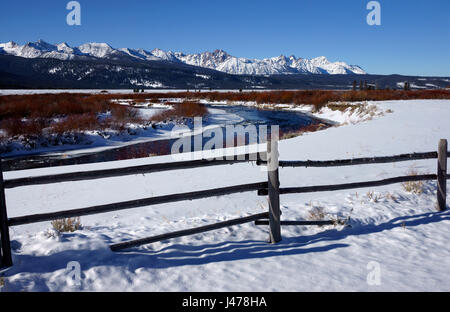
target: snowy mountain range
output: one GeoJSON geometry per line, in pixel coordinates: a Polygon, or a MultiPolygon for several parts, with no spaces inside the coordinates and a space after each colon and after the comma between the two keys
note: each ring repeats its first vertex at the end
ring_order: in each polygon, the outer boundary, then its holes
{"type": "Polygon", "coordinates": [[[165,61],[186,64],[215,70],[234,75],[258,75],[315,74],[333,75],[338,74],[367,74],[362,68],[356,65],[349,65],[344,62],[330,62],[323,56],[311,59],[299,58],[292,55],[288,57],[282,55],[277,57],[262,59],[251,59],[234,57],[222,50],[193,54],[185,54],[180,52],[164,51],[160,49],[149,51],[142,49],[134,49],[124,48],[116,49],[105,43],[88,43],[75,47],[70,47],[67,43],[51,44],[39,39],[37,42],[30,42],[24,45],[20,45],[12,41],[0,44],[0,54],[12,55],[25,58],[43,58],[63,60],[78,60],[101,59],[116,60],[165,61]]]}

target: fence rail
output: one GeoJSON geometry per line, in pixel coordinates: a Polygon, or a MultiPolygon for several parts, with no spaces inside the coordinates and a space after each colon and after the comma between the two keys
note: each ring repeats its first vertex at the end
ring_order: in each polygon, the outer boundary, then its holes
{"type": "MultiPolygon", "coordinates": [[[[306,193],[319,192],[331,191],[361,188],[369,187],[380,186],[398,183],[415,181],[436,180],[438,176],[435,174],[426,174],[428,175],[405,176],[396,177],[373,181],[361,182],[356,182],[343,184],[325,185],[312,186],[298,187],[290,187],[280,188],[280,194],[306,193]]],[[[259,190],[257,195],[267,195],[267,190],[259,190]]]]}
{"type": "Polygon", "coordinates": [[[20,178],[5,180],[4,183],[4,188],[8,189],[17,187],[55,183],[88,180],[131,175],[182,169],[188,169],[221,165],[229,165],[242,162],[257,161],[260,155],[255,153],[253,154],[245,154],[233,156],[234,160],[223,159],[225,160],[212,160],[204,159],[198,160],[180,161],[168,163],[161,163],[128,167],[98,170],[77,172],[31,177],[20,178]]]}
{"type": "Polygon", "coordinates": [[[270,214],[267,212],[262,213],[221,222],[200,227],[183,230],[159,235],[151,237],[135,240],[114,244],[110,246],[111,250],[117,251],[133,247],[156,242],[173,238],[196,234],[205,232],[225,227],[251,222],[259,219],[268,218],[270,214]]]}
{"type": "MultiPolygon", "coordinates": [[[[318,161],[314,160],[298,161],[289,161],[279,160],[279,167],[324,167],[347,166],[358,165],[373,164],[377,164],[408,161],[417,160],[435,159],[439,156],[437,152],[425,152],[421,153],[413,153],[390,156],[375,157],[353,158],[349,159],[329,160],[318,161]]],[[[258,164],[262,165],[266,165],[268,163],[264,161],[259,161],[258,164]]],[[[446,153],[450,156],[450,150],[446,153]]]]}
{"type": "Polygon", "coordinates": [[[425,152],[423,153],[418,153],[402,154],[393,156],[373,157],[346,159],[338,160],[316,161],[309,160],[305,161],[280,161],[279,164],[280,167],[322,167],[345,166],[357,165],[370,164],[376,164],[398,162],[415,160],[434,159],[438,157],[438,152],[425,152]]]}
{"type": "Polygon", "coordinates": [[[280,195],[284,194],[318,192],[341,190],[385,185],[403,182],[429,180],[437,180],[437,195],[438,211],[446,210],[446,184],[450,176],[447,172],[447,159],[450,155],[447,148],[447,140],[440,140],[437,152],[414,153],[391,156],[319,161],[310,160],[304,161],[278,161],[278,138],[274,136],[267,143],[267,153],[239,155],[232,159],[218,160],[198,160],[146,165],[100,170],[78,172],[3,180],[3,174],[0,161],[0,205],[1,267],[7,267],[12,265],[12,259],[9,232],[9,227],[71,217],[75,217],[174,202],[212,197],[244,192],[257,191],[259,195],[268,195],[269,207],[267,212],[225,221],[208,225],[110,245],[111,249],[115,251],[177,237],[205,232],[224,227],[255,221],[256,225],[269,225],[269,239],[273,244],[281,240],[281,225],[317,225],[336,224],[333,220],[316,221],[288,220],[280,221],[280,195]],[[5,189],[26,186],[97,179],[171,170],[186,169],[230,164],[255,161],[260,165],[267,165],[268,181],[197,191],[166,195],[82,208],[61,211],[8,218],[6,206],[5,189]],[[342,184],[280,188],[278,167],[328,167],[371,164],[416,160],[421,159],[437,159],[437,174],[431,174],[395,177],[374,181],[357,182],[342,184]],[[268,159],[264,163],[261,158],[268,159]]]}
{"type": "MultiPolygon", "coordinates": [[[[315,225],[321,226],[326,225],[333,225],[337,223],[337,221],[333,220],[326,220],[314,221],[294,220],[292,221],[280,221],[280,225],[294,226],[315,225]]],[[[267,220],[259,219],[255,221],[255,225],[269,225],[270,220],[267,220]]]]}
{"type": "Polygon", "coordinates": [[[267,188],[267,182],[260,182],[258,183],[246,184],[219,188],[190,192],[166,195],[141,199],[122,202],[68,210],[41,214],[29,215],[18,217],[13,217],[8,219],[8,226],[15,226],[28,224],[65,218],[83,216],[103,213],[121,210],[161,204],[189,200],[193,200],[205,198],[232,194],[237,193],[253,191],[257,191],[261,189],[267,188]]]}

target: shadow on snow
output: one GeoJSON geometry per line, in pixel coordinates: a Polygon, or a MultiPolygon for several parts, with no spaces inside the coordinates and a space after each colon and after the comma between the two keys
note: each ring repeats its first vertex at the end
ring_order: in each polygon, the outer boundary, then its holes
{"type": "MultiPolygon", "coordinates": [[[[190,265],[202,265],[215,262],[234,261],[250,259],[261,259],[271,257],[297,255],[327,251],[347,247],[351,245],[337,242],[348,237],[373,234],[391,230],[400,227],[412,227],[434,223],[450,219],[450,211],[425,213],[411,216],[401,216],[378,225],[362,225],[341,230],[333,229],[315,234],[296,237],[284,237],[282,241],[277,244],[270,244],[266,242],[254,240],[247,240],[231,242],[222,242],[213,244],[191,245],[172,244],[155,251],[149,247],[134,248],[127,252],[114,253],[107,248],[72,250],[67,250],[47,255],[39,256],[15,254],[14,259],[15,265],[5,273],[5,277],[26,272],[33,273],[49,273],[66,268],[67,263],[71,261],[80,261],[82,272],[92,268],[109,266],[124,267],[131,271],[141,268],[158,269],[190,265]],[[310,246],[319,243],[330,243],[322,246],[310,246]],[[26,269],[22,266],[26,265],[26,269]]],[[[33,282],[47,288],[43,283],[33,279],[33,282]]],[[[110,239],[105,234],[104,239],[111,243],[110,239]]]]}

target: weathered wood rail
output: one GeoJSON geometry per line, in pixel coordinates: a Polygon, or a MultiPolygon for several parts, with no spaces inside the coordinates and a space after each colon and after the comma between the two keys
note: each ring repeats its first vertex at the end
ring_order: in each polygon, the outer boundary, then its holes
{"type": "MultiPolygon", "coordinates": [[[[291,221],[280,221],[280,225],[288,225],[286,226],[293,225],[297,226],[302,225],[302,226],[306,225],[317,225],[321,226],[326,225],[332,225],[336,224],[336,221],[332,220],[323,220],[315,221],[293,220],[291,221]]],[[[265,220],[261,218],[255,221],[255,225],[269,225],[270,220],[265,220]]]]}
{"type": "Polygon", "coordinates": [[[440,212],[446,209],[446,184],[450,176],[447,172],[447,160],[449,156],[447,140],[440,140],[437,152],[415,153],[392,156],[320,161],[309,160],[303,161],[279,161],[278,148],[278,138],[274,134],[267,144],[267,153],[239,155],[232,159],[218,160],[197,160],[109,169],[39,176],[4,180],[0,161],[0,205],[1,267],[8,267],[12,265],[12,258],[9,231],[9,227],[22,225],[71,217],[75,217],[174,202],[226,195],[235,193],[257,191],[260,196],[269,195],[269,210],[266,212],[198,227],[110,245],[112,250],[117,251],[132,247],[178,237],[195,234],[235,225],[254,221],[256,225],[269,225],[269,236],[270,242],[275,243],[281,240],[281,226],[296,225],[323,225],[336,224],[333,220],[314,221],[294,220],[281,220],[280,201],[280,195],[286,194],[331,191],[387,185],[401,182],[431,180],[437,180],[437,207],[440,212]],[[174,170],[187,169],[254,161],[261,165],[267,165],[268,181],[230,186],[205,190],[166,195],[82,208],[78,208],[55,212],[30,215],[8,218],[6,204],[5,189],[34,185],[79,181],[174,170]],[[294,187],[280,187],[279,176],[279,167],[330,167],[397,162],[422,159],[437,159],[437,173],[421,175],[396,177],[373,181],[366,181],[341,184],[294,187]]]}
{"type": "Polygon", "coordinates": [[[423,153],[417,153],[403,154],[394,156],[374,157],[358,158],[338,160],[322,161],[313,161],[309,160],[305,161],[280,161],[280,167],[322,167],[345,166],[357,165],[370,164],[376,164],[406,161],[428,159],[433,159],[437,158],[438,154],[437,152],[427,152],[423,153]]]}
{"type": "Polygon", "coordinates": [[[110,246],[113,251],[117,251],[133,247],[156,242],[173,238],[196,234],[218,229],[235,225],[246,223],[265,218],[269,217],[269,212],[265,212],[253,215],[230,220],[220,222],[199,227],[168,233],[146,238],[114,244],[110,246]]]}
{"type": "MultiPolygon", "coordinates": [[[[376,186],[380,186],[398,183],[405,182],[417,181],[432,180],[437,180],[437,174],[426,174],[428,175],[404,176],[384,179],[380,180],[363,182],[356,182],[343,184],[327,185],[310,186],[300,187],[287,187],[279,189],[280,194],[307,193],[318,192],[333,191],[350,189],[372,187],[376,186]]],[[[268,191],[264,189],[257,192],[260,195],[267,195],[268,191]]]]}
{"type": "Polygon", "coordinates": [[[244,192],[257,191],[267,187],[267,182],[258,182],[260,183],[246,184],[198,191],[174,194],[160,196],[134,200],[123,202],[101,205],[84,208],[73,209],[56,212],[23,216],[19,217],[13,217],[8,219],[8,226],[15,226],[46,221],[57,220],[57,219],[75,217],[109,212],[140,207],[169,203],[188,200],[193,200],[211,197],[220,196],[244,192]]]}
{"type": "MultiPolygon", "coordinates": [[[[259,157],[266,158],[266,152],[258,154],[254,153],[230,156],[225,155],[223,160],[212,160],[206,159],[144,165],[110,169],[87,171],[50,175],[39,176],[4,180],[0,161],[0,203],[1,267],[8,267],[12,265],[12,258],[9,233],[9,227],[73,217],[83,216],[121,210],[175,202],[227,195],[236,193],[256,191],[268,188],[268,182],[260,182],[196,191],[166,195],[82,208],[78,208],[54,212],[14,217],[8,218],[7,213],[5,195],[5,189],[27,186],[88,180],[131,175],[172,170],[188,169],[257,161],[259,157]]],[[[252,221],[269,216],[269,212],[245,217],[194,229],[181,231],[160,236],[160,240],[185,233],[184,235],[191,235],[188,233],[195,233],[252,221]]],[[[114,247],[115,250],[122,249],[118,246],[114,247]]],[[[131,241],[128,245],[132,245],[131,241]]]]}
{"type": "Polygon", "coordinates": [[[188,169],[221,165],[240,163],[240,162],[257,161],[259,154],[244,154],[238,156],[231,160],[209,160],[205,159],[185,161],[180,161],[168,163],[160,163],[128,167],[110,169],[87,171],[50,175],[12,179],[4,181],[4,188],[12,188],[24,186],[46,184],[64,182],[70,182],[124,176],[138,174],[144,174],[148,173],[184,169],[188,169]]]}

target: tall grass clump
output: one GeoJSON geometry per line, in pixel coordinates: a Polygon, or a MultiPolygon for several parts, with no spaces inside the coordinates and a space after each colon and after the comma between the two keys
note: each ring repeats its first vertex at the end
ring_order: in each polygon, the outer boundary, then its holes
{"type": "MultiPolygon", "coordinates": [[[[424,182],[422,181],[409,181],[407,182],[402,183],[402,184],[403,189],[407,192],[419,195],[419,194],[423,193],[424,187],[424,182]]],[[[417,170],[413,169],[410,169],[407,174],[409,176],[416,176],[419,174],[417,170]]]]}
{"type": "Polygon", "coordinates": [[[51,222],[52,227],[57,233],[74,232],[82,228],[80,217],[76,217],[74,218],[67,218],[55,220],[51,222]]]}

